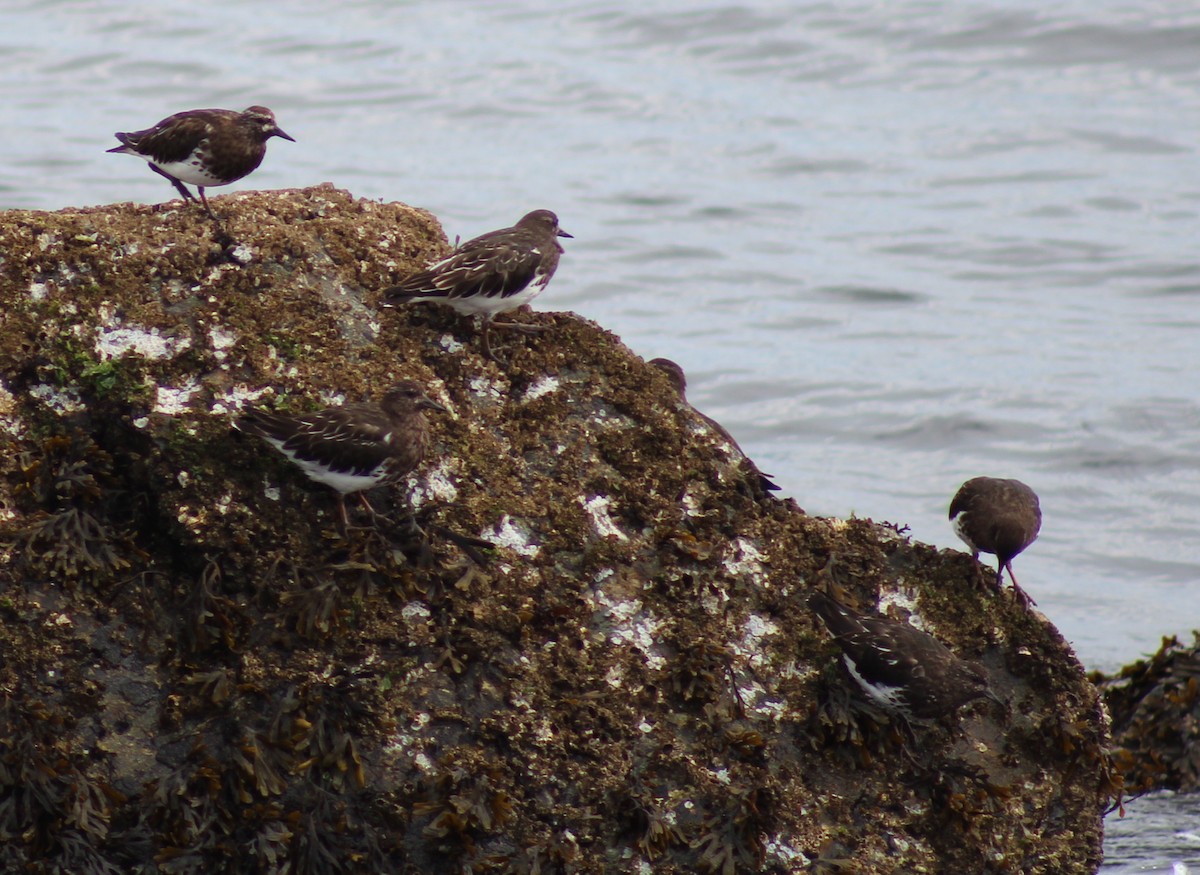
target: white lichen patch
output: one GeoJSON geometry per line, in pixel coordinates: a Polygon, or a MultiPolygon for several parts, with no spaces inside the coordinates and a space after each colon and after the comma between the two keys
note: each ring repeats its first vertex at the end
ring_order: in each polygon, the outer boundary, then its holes
{"type": "Polygon", "coordinates": [[[690,485],[684,492],[680,499],[679,503],[683,510],[685,517],[694,518],[702,515],[702,502],[692,491],[690,485]]]}
{"type": "Polygon", "coordinates": [[[129,353],[133,353],[152,360],[167,359],[189,348],[191,344],[190,337],[176,338],[160,334],[158,328],[119,327],[101,327],[96,330],[95,350],[101,361],[107,361],[129,353]]]}
{"type": "Polygon", "coordinates": [[[609,511],[612,501],[607,495],[597,495],[590,498],[580,497],[578,500],[590,516],[594,527],[600,537],[615,537],[620,541],[627,541],[628,537],[622,532],[613,520],[609,511]]]}
{"type": "Polygon", "coordinates": [[[802,867],[807,865],[811,862],[802,851],[788,843],[779,835],[768,840],[765,845],[766,859],[785,864],[797,864],[802,867]]]}
{"type": "Polygon", "coordinates": [[[523,401],[527,403],[538,399],[557,390],[560,385],[559,379],[553,375],[547,375],[540,378],[530,386],[523,397],[523,401]]]}
{"type": "Polygon", "coordinates": [[[437,343],[445,350],[450,353],[457,353],[465,349],[465,344],[458,341],[450,334],[443,334],[437,343]]]}
{"type": "Polygon", "coordinates": [[[37,384],[28,390],[30,395],[53,409],[59,414],[78,412],[84,410],[85,406],[76,391],[69,387],[60,389],[44,384],[37,384]]]}
{"type": "Polygon", "coordinates": [[[238,264],[245,265],[253,261],[254,253],[252,248],[243,243],[240,243],[229,252],[229,257],[238,264]]]}
{"type": "Polygon", "coordinates": [[[30,299],[35,302],[44,300],[49,294],[49,284],[42,282],[32,282],[29,287],[28,292],[30,299]]]}
{"type": "Polygon", "coordinates": [[[450,475],[450,462],[442,461],[436,468],[419,478],[414,474],[409,475],[407,482],[411,502],[414,508],[418,508],[431,501],[448,503],[457,500],[458,491],[450,475]]]}
{"type": "Polygon", "coordinates": [[[729,574],[735,576],[748,575],[761,585],[767,586],[765,571],[762,561],[763,557],[755,545],[745,538],[739,537],[730,544],[728,554],[723,561],[723,566],[729,574]]]}
{"type": "Polygon", "coordinates": [[[588,595],[587,600],[593,612],[593,622],[612,645],[631,647],[640,652],[650,670],[663,670],[668,662],[659,649],[657,642],[662,623],[652,612],[645,610],[641,601],[636,599],[620,600],[610,598],[602,591],[594,591],[588,595]]]}
{"type": "Polygon", "coordinates": [[[533,541],[533,535],[531,531],[524,523],[516,521],[506,514],[496,526],[490,531],[486,530],[480,533],[480,537],[498,546],[509,549],[524,557],[534,557],[540,552],[540,546],[533,541]]]}
{"type": "Polygon", "coordinates": [[[218,360],[223,362],[226,358],[229,350],[236,342],[239,336],[236,333],[221,326],[212,326],[208,333],[211,346],[218,360]]]}
{"type": "Polygon", "coordinates": [[[764,641],[767,637],[778,634],[781,630],[776,622],[759,614],[749,614],[744,626],[742,638],[733,644],[733,650],[755,668],[759,668],[765,665],[766,660],[764,655],[766,648],[764,641]]]}
{"type": "Polygon", "coordinates": [[[246,404],[256,401],[264,395],[274,391],[269,387],[250,389],[246,384],[238,384],[226,390],[220,398],[215,399],[209,412],[215,415],[223,415],[241,410],[246,404]]]}
{"type": "Polygon", "coordinates": [[[281,490],[276,486],[271,485],[264,480],[263,495],[269,500],[277,502],[281,500],[281,490]]]}
{"type": "Polygon", "coordinates": [[[405,621],[411,623],[423,622],[428,620],[431,615],[429,608],[418,602],[409,602],[400,612],[405,621]]]}
{"type": "Polygon", "coordinates": [[[189,411],[191,398],[200,388],[199,383],[194,378],[180,387],[161,386],[157,388],[154,412],[167,415],[178,415],[189,411]]]}
{"type": "Polygon", "coordinates": [[[499,382],[482,375],[478,375],[471,378],[468,385],[472,393],[480,398],[495,401],[501,400],[503,396],[503,387],[499,382]]]}

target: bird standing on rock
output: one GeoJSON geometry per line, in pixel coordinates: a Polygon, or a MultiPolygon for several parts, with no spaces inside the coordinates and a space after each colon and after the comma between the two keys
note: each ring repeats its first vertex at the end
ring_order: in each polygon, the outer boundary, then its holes
{"type": "Polygon", "coordinates": [[[998,563],[995,585],[998,592],[1003,584],[1003,571],[1007,569],[1015,593],[1023,605],[1028,606],[1035,603],[1018,585],[1010,562],[1037,538],[1042,520],[1038,497],[1030,487],[1018,480],[987,477],[977,477],[964,482],[954,497],[949,508],[949,518],[955,532],[970,548],[976,560],[980,551],[997,555],[998,563]]]}
{"type": "MultiPolygon", "coordinates": [[[[760,471],[755,463],[749,458],[729,432],[718,422],[692,406],[698,416],[733,447],[743,458],[745,467],[764,492],[778,491],[782,488],[772,480],[771,476],[760,471]]],[[[686,376],[681,366],[672,360],[664,358],[651,359],[648,363],[662,371],[668,378],[681,400],[691,406],[686,397],[686,376]]]]}
{"type": "Polygon", "coordinates": [[[274,114],[265,106],[252,106],[241,112],[222,109],[203,109],[184,111],[165,118],[149,129],[115,135],[122,145],[108,150],[113,153],[134,155],[148,162],[151,169],[169,180],[185,200],[197,200],[183,183],[196,184],[201,204],[211,218],[216,219],[205,197],[205,187],[226,185],[246,176],[260,165],[265,155],[267,140],[276,136],[294,142],[293,138],[277,126],[274,114]]]}
{"type": "Polygon", "coordinates": [[[427,397],[419,384],[407,380],[396,383],[378,403],[349,404],[304,414],[285,414],[256,410],[247,411],[236,423],[238,429],[262,438],[300,467],[309,478],[336,489],[343,531],[350,527],[344,499],[346,494],[358,492],[365,507],[374,514],[361,491],[398,479],[413,471],[421,462],[427,449],[428,427],[423,411],[429,409],[446,412],[443,406],[427,397]]]}
{"type": "MultiPolygon", "coordinates": [[[[481,345],[484,357],[498,362],[489,345],[489,329],[497,315],[522,307],[543,291],[556,271],[563,250],[556,237],[574,237],[560,228],[557,216],[551,210],[539,209],[526,214],[514,226],[487,233],[459,245],[451,255],[383,292],[383,306],[394,306],[412,302],[432,302],[446,305],[465,315],[482,315],[481,345]]],[[[529,333],[544,330],[539,327],[496,322],[497,326],[529,333]]]]}
{"type": "Polygon", "coordinates": [[[949,714],[971,701],[983,697],[1002,703],[990,690],[987,673],[980,663],[959,658],[934,637],[906,623],[882,616],[868,616],[857,613],[819,589],[809,596],[808,605],[823,621],[842,650],[844,663],[849,673],[869,699],[880,707],[905,719],[931,720],[949,714]]]}

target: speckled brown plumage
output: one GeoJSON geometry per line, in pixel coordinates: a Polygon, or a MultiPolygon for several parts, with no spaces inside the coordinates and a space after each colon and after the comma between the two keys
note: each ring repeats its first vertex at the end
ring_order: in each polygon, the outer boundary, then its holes
{"type": "Polygon", "coordinates": [[[257,168],[265,156],[267,140],[275,136],[294,141],[292,137],[279,128],[271,110],[261,106],[251,106],[242,112],[220,109],[204,109],[184,111],[165,118],[152,127],[141,131],[114,134],[122,145],[106,151],[134,155],[144,159],[154,171],[170,180],[185,200],[196,200],[183,183],[196,184],[204,209],[214,217],[205,195],[205,187],[225,185],[242,178],[257,168]]]}
{"type": "Polygon", "coordinates": [[[975,559],[981,551],[997,555],[998,564],[995,582],[998,591],[1002,585],[1003,573],[1006,568],[1018,598],[1027,605],[1034,601],[1019,587],[1010,562],[1037,538],[1042,520],[1038,497],[1030,487],[1018,480],[987,477],[977,477],[964,482],[954,497],[949,508],[949,518],[956,533],[970,548],[975,559]]]}
{"type": "MultiPolygon", "coordinates": [[[[482,315],[481,345],[485,357],[495,360],[489,344],[489,328],[497,315],[523,306],[544,290],[556,271],[563,249],[556,238],[574,236],[559,228],[558,217],[551,210],[539,209],[526,214],[514,226],[490,232],[463,243],[448,257],[383,291],[383,306],[394,306],[414,302],[432,302],[446,305],[465,315],[482,315]]],[[[524,331],[531,327],[507,325],[524,331]]]]}
{"type": "Polygon", "coordinates": [[[969,702],[982,697],[996,698],[989,690],[987,673],[979,663],[959,658],[934,637],[908,624],[882,616],[869,616],[858,613],[817,589],[809,596],[809,607],[821,618],[840,647],[849,673],[872,702],[903,717],[927,720],[950,714],[969,702]]]}
{"type": "MultiPolygon", "coordinates": [[[[693,407],[696,414],[721,436],[743,457],[745,466],[749,474],[763,491],[778,491],[782,488],[772,480],[771,476],[760,471],[755,463],[748,457],[734,438],[720,423],[693,407]]],[[[647,362],[665,373],[679,396],[687,404],[686,391],[686,377],[682,367],[672,360],[664,358],[656,358],[647,362]]]]}
{"type": "Polygon", "coordinates": [[[368,403],[350,404],[305,414],[282,414],[259,410],[248,411],[236,423],[239,429],[264,439],[294,462],[312,479],[336,489],[343,525],[347,522],[343,496],[403,477],[416,468],[423,459],[428,444],[428,424],[422,410],[431,409],[445,412],[445,408],[428,398],[417,383],[403,380],[387,392],[378,404],[368,403]]]}

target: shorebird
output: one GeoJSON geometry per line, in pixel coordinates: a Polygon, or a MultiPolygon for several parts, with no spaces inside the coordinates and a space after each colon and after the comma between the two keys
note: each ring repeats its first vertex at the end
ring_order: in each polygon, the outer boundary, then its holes
{"type": "Polygon", "coordinates": [[[972,549],[972,557],[977,559],[980,551],[996,555],[998,562],[995,585],[999,592],[1003,582],[1003,573],[1007,568],[1016,596],[1027,607],[1035,602],[1020,588],[1012,569],[1011,561],[1037,538],[1042,520],[1038,497],[1030,487],[1018,480],[987,477],[977,477],[964,482],[949,505],[949,518],[954,531],[972,549]]]}
{"type": "Polygon", "coordinates": [[[152,170],[168,179],[185,200],[197,200],[183,183],[197,185],[200,202],[210,217],[217,219],[206,199],[204,188],[229,184],[246,176],[257,168],[265,156],[267,139],[277,136],[294,142],[293,138],[277,126],[274,114],[264,106],[251,106],[242,112],[220,109],[203,109],[184,111],[165,118],[152,127],[141,131],[114,134],[122,145],[106,151],[114,153],[135,155],[146,161],[152,170]]]}
{"type": "Polygon", "coordinates": [[[349,528],[344,496],[355,492],[369,512],[374,511],[361,492],[409,473],[419,465],[427,449],[428,427],[423,411],[428,409],[446,412],[444,407],[426,396],[419,384],[406,380],[394,385],[378,403],[355,403],[304,414],[285,414],[256,410],[247,411],[235,424],[239,429],[262,438],[301,468],[308,477],[336,490],[342,530],[349,528]]]}
{"type": "Polygon", "coordinates": [[[809,596],[808,605],[823,621],[842,650],[844,663],[849,673],[868,699],[888,712],[900,715],[906,722],[911,719],[926,721],[952,713],[973,700],[985,697],[1003,704],[990,690],[987,672],[980,663],[959,658],[934,637],[906,623],[879,615],[869,616],[855,612],[819,589],[809,596]]]}
{"type": "MultiPolygon", "coordinates": [[[[518,308],[531,301],[544,290],[556,271],[563,249],[556,238],[573,236],[560,228],[557,216],[549,210],[539,209],[526,214],[514,226],[487,233],[459,245],[451,255],[383,292],[384,306],[394,306],[412,302],[432,302],[446,305],[465,315],[482,315],[481,344],[484,357],[498,362],[489,345],[489,329],[498,315],[518,308]]],[[[529,333],[539,332],[544,328],[496,321],[497,326],[529,333]]]]}

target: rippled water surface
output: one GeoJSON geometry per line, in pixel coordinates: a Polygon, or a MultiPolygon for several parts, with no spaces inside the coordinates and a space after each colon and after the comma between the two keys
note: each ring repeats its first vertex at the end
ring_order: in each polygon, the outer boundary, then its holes
{"type": "MultiPolygon", "coordinates": [[[[1020,477],[1039,491],[1046,519],[1041,539],[1017,561],[1019,579],[1091,667],[1111,669],[1155,648],[1160,636],[1200,627],[1200,345],[1200,267],[1195,256],[1200,189],[1200,12],[1192,2],[1077,2],[717,3],[695,0],[589,3],[382,2],[241,4],[48,2],[0,4],[0,206],[41,208],[175,197],[169,185],[129,157],[106,155],[113,131],[139,129],[180,108],[268,104],[298,143],[273,140],[263,168],[234,188],[302,186],[328,180],[362,195],[423,205],[438,214],[451,237],[502,227],[533,207],[552,207],[575,237],[541,308],[576,310],[615,331],[640,355],[676,358],[689,372],[691,401],[730,427],[749,453],[810,513],[866,516],[908,524],[918,539],[957,549],[944,512],[955,487],[977,473],[1020,477]]],[[[1196,811],[1169,797],[1135,801],[1122,829],[1151,844],[1110,858],[1111,872],[1156,871],[1196,856],[1194,844],[1157,840],[1162,812],[1195,820],[1196,811]]]]}

